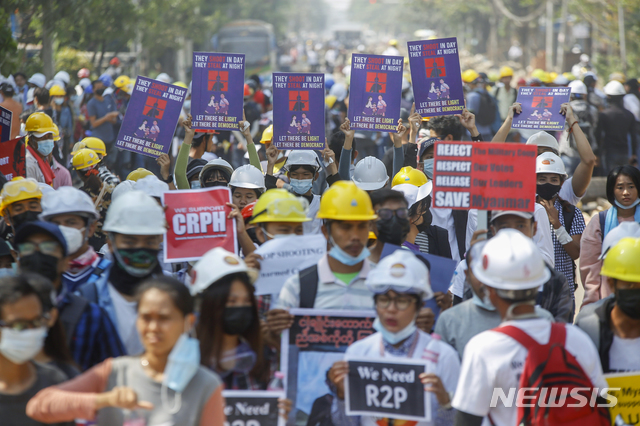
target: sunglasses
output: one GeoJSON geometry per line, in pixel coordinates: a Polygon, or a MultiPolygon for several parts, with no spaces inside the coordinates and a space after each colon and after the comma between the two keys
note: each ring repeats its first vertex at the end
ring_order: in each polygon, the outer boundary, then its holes
{"type": "Polygon", "coordinates": [[[376,213],[380,219],[385,220],[390,220],[394,215],[400,219],[408,219],[409,215],[409,210],[406,208],[400,208],[395,210],[383,208],[376,211],[376,213]]]}

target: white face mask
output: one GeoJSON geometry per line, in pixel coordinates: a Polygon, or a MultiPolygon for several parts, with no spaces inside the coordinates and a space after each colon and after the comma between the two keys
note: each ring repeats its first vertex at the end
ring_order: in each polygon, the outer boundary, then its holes
{"type": "Polygon", "coordinates": [[[7,327],[1,328],[0,347],[0,353],[9,360],[16,364],[23,364],[27,362],[37,355],[43,347],[48,331],[47,327],[42,327],[17,331],[7,327]]]}
{"type": "Polygon", "coordinates": [[[75,253],[81,248],[84,243],[84,236],[82,231],[75,228],[60,225],[59,227],[62,233],[65,238],[67,243],[68,251],[71,254],[75,253]]]}

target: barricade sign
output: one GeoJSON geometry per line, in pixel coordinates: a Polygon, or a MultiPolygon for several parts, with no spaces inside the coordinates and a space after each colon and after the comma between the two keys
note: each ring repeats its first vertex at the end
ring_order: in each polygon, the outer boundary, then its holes
{"type": "Polygon", "coordinates": [[[10,140],[11,134],[11,127],[13,114],[12,111],[0,106],[0,142],[5,142],[10,140]]]}
{"type": "MultiPolygon", "coordinates": [[[[610,388],[607,393],[618,400],[612,407],[609,407],[609,413],[611,417],[611,424],[618,426],[636,425],[640,424],[640,372],[636,371],[634,372],[605,374],[605,378],[610,388]]],[[[611,396],[608,402],[612,402],[611,396]]]]}
{"type": "Polygon", "coordinates": [[[285,426],[285,421],[283,417],[279,415],[278,404],[278,398],[285,398],[284,392],[270,391],[242,391],[228,390],[223,392],[223,396],[225,400],[225,406],[224,411],[226,419],[224,426],[285,426]]]}
{"type": "Polygon", "coordinates": [[[8,181],[19,176],[26,177],[25,146],[22,137],[17,137],[17,138],[0,143],[0,172],[2,172],[8,181]]]}
{"type": "Polygon", "coordinates": [[[565,125],[566,117],[560,113],[560,108],[563,103],[569,102],[570,98],[571,88],[567,87],[520,87],[516,101],[522,104],[522,112],[513,116],[512,128],[519,129],[558,130],[563,130],[565,125]]]}

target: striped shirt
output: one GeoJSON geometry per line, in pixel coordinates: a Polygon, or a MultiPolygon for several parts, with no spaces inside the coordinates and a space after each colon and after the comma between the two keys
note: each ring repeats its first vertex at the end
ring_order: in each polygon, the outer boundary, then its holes
{"type": "Polygon", "coordinates": [[[428,236],[426,232],[420,232],[416,235],[415,239],[415,243],[419,248],[419,252],[429,254],[429,241],[428,236]]]}
{"type": "MultiPolygon", "coordinates": [[[[572,297],[574,297],[576,284],[575,283],[575,275],[574,262],[558,240],[551,224],[552,233],[551,231],[554,250],[555,269],[559,272],[565,275],[572,291],[572,297]]],[[[575,214],[568,234],[571,236],[576,235],[580,235],[584,232],[586,225],[581,210],[576,207],[575,214]]],[[[559,219],[561,227],[565,227],[563,208],[558,198],[557,197],[554,203],[554,207],[560,212],[559,219]]]]}

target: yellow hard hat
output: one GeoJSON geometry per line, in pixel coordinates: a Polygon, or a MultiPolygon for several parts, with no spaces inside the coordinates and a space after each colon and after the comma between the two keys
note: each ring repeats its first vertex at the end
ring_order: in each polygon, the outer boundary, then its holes
{"type": "Polygon", "coordinates": [[[260,143],[270,143],[273,139],[273,125],[269,125],[263,132],[261,138],[260,143]]]}
{"type": "Polygon", "coordinates": [[[514,73],[513,69],[511,67],[507,66],[504,66],[500,68],[500,72],[499,74],[500,78],[507,77],[512,77],[514,73]]]}
{"type": "Polygon", "coordinates": [[[368,239],[371,240],[377,240],[377,238],[376,234],[372,231],[370,231],[369,234],[368,239]]]}
{"type": "Polygon", "coordinates": [[[66,96],[66,91],[59,85],[53,85],[49,90],[49,95],[52,96],[66,96]]]}
{"type": "Polygon", "coordinates": [[[120,88],[121,89],[130,84],[131,84],[131,78],[126,75],[121,75],[115,79],[114,84],[116,88],[120,88]]]}
{"type": "Polygon", "coordinates": [[[622,239],[614,246],[609,250],[603,262],[600,275],[635,283],[640,283],[640,251],[640,238],[632,238],[628,237],[622,239]]]}
{"type": "Polygon", "coordinates": [[[338,181],[331,186],[322,196],[319,209],[317,216],[318,219],[325,219],[345,221],[368,221],[378,219],[373,209],[371,200],[368,194],[363,190],[359,188],[352,181],[338,181]]]}
{"type": "Polygon", "coordinates": [[[285,189],[275,188],[267,191],[259,198],[254,207],[252,217],[250,223],[285,222],[296,223],[308,222],[312,220],[305,215],[308,208],[308,203],[304,198],[295,196],[285,189]]]}
{"type": "Polygon", "coordinates": [[[72,165],[75,170],[80,170],[91,167],[99,163],[100,159],[97,154],[92,150],[87,148],[83,148],[76,152],[72,159],[72,165]]]}
{"type": "Polygon", "coordinates": [[[337,97],[334,95],[329,95],[325,97],[325,103],[328,108],[332,108],[337,100],[337,97]]]}
{"type": "Polygon", "coordinates": [[[81,141],[85,146],[86,148],[90,149],[99,154],[103,156],[107,156],[106,146],[104,142],[100,139],[96,137],[86,137],[81,141]]]}
{"type": "Polygon", "coordinates": [[[566,78],[568,79],[566,80],[572,81],[576,79],[575,75],[570,72],[564,72],[562,75],[566,78]]]}
{"type": "Polygon", "coordinates": [[[472,69],[468,69],[463,72],[461,76],[464,83],[472,83],[480,77],[480,76],[476,71],[472,69]]]}
{"type": "Polygon", "coordinates": [[[553,82],[558,76],[559,75],[555,72],[551,72],[547,74],[549,74],[549,82],[553,82]]]}
{"type": "Polygon", "coordinates": [[[126,180],[134,181],[138,181],[138,180],[148,176],[153,176],[154,174],[150,171],[146,169],[142,168],[138,168],[130,173],[127,177],[126,180]]]}
{"type": "Polygon", "coordinates": [[[398,40],[396,39],[390,39],[389,41],[389,45],[392,46],[397,47],[398,44],[398,40]]]}
{"type": "Polygon", "coordinates": [[[42,192],[36,180],[32,178],[15,177],[4,185],[0,195],[2,201],[0,205],[0,212],[4,211],[6,207],[14,203],[30,199],[42,199],[42,192]]]}
{"type": "Polygon", "coordinates": [[[72,157],[80,150],[84,148],[87,148],[86,144],[82,141],[75,143],[70,154],[72,157]]]}
{"type": "Polygon", "coordinates": [[[533,69],[535,70],[531,73],[531,77],[540,80],[541,82],[546,78],[544,74],[548,74],[543,70],[538,68],[539,69],[533,69]]]}
{"type": "Polygon", "coordinates": [[[50,116],[42,112],[36,112],[29,115],[25,124],[25,130],[30,133],[34,133],[35,137],[41,137],[48,133],[52,133],[55,131],[54,124],[50,116]]]}
{"type": "Polygon", "coordinates": [[[402,184],[410,184],[419,187],[427,183],[428,179],[426,175],[422,172],[410,166],[405,166],[395,175],[392,181],[391,187],[402,184]]]}
{"type": "Polygon", "coordinates": [[[178,86],[182,88],[188,88],[188,85],[185,83],[181,81],[177,81],[179,82],[174,82],[173,85],[178,86]]]}
{"type": "Polygon", "coordinates": [[[609,79],[610,81],[614,80],[619,82],[623,84],[625,84],[626,80],[626,76],[623,73],[619,72],[614,72],[609,75],[609,79]]]}
{"type": "Polygon", "coordinates": [[[53,125],[54,127],[53,136],[53,140],[55,141],[59,141],[60,139],[60,135],[58,126],[54,123],[53,125]]]}

